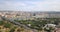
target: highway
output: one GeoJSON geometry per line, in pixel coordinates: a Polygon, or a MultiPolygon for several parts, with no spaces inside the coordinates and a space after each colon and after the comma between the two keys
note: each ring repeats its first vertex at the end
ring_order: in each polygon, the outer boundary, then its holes
{"type": "Polygon", "coordinates": [[[34,32],[39,32],[35,29],[32,29],[25,25],[15,21],[12,19],[10,19],[5,17],[1,17],[2,19],[10,22],[21,27],[21,26],[28,30],[30,29],[31,30],[34,32]]]}

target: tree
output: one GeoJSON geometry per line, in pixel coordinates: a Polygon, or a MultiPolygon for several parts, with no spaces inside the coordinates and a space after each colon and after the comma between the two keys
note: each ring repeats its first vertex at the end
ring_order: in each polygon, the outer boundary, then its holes
{"type": "Polygon", "coordinates": [[[7,23],[4,25],[4,27],[9,28],[11,27],[11,24],[7,23]]]}
{"type": "Polygon", "coordinates": [[[14,32],[16,30],[13,28],[8,32],[14,32]]]}
{"type": "Polygon", "coordinates": [[[13,27],[9,32],[14,32],[17,27],[13,27]]]}
{"type": "Polygon", "coordinates": [[[5,23],[2,21],[0,21],[0,25],[3,25],[5,23]]]}
{"type": "Polygon", "coordinates": [[[48,28],[44,28],[45,31],[50,32],[56,28],[50,27],[46,27],[48,28]]]}

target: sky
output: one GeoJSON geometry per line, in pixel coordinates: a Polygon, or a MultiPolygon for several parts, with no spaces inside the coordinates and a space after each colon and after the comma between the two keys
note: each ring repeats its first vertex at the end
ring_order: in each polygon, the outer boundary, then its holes
{"type": "Polygon", "coordinates": [[[7,10],[20,11],[60,11],[60,0],[0,0],[0,10],[7,10]]]}

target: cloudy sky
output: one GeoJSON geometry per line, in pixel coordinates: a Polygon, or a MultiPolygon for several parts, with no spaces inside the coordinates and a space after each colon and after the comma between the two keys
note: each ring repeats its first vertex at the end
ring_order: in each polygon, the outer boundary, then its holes
{"type": "Polygon", "coordinates": [[[0,10],[14,10],[27,11],[60,11],[60,0],[0,0],[0,10]]]}

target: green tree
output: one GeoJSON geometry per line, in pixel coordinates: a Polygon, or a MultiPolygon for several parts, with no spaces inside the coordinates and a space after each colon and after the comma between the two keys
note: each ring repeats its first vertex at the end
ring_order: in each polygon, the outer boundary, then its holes
{"type": "Polygon", "coordinates": [[[5,23],[2,21],[0,21],[0,25],[3,25],[5,23]]]}
{"type": "Polygon", "coordinates": [[[14,32],[17,27],[14,27],[11,29],[10,30],[9,32],[14,32]]]}
{"type": "Polygon", "coordinates": [[[48,28],[44,28],[45,31],[50,32],[56,28],[50,27],[47,29],[48,28]]]}
{"type": "Polygon", "coordinates": [[[14,32],[16,30],[13,28],[8,32],[14,32]]]}
{"type": "Polygon", "coordinates": [[[5,23],[4,27],[9,28],[11,27],[11,24],[9,23],[5,23]]]}

